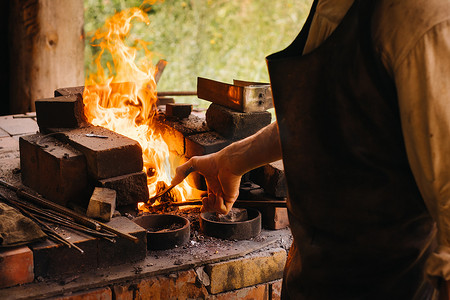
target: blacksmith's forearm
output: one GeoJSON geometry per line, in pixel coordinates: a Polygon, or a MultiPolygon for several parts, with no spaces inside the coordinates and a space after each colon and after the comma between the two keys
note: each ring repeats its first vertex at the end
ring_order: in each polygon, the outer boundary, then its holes
{"type": "Polygon", "coordinates": [[[226,159],[230,166],[230,168],[235,175],[242,175],[251,170],[282,158],[277,122],[274,122],[259,131],[253,135],[242,140],[234,143],[220,151],[224,159],[226,159]]]}

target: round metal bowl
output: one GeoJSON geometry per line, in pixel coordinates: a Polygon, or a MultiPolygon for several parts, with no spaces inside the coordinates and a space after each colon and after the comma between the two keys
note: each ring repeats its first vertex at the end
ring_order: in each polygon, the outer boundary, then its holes
{"type": "Polygon", "coordinates": [[[167,214],[154,214],[150,215],[145,215],[134,219],[133,221],[147,231],[147,250],[159,250],[168,249],[183,245],[189,241],[190,235],[190,223],[188,219],[180,216],[167,214]]]}
{"type": "Polygon", "coordinates": [[[261,214],[257,209],[247,208],[248,220],[244,221],[236,222],[223,222],[215,221],[215,212],[206,212],[200,214],[200,226],[203,233],[209,236],[225,239],[234,240],[242,240],[249,239],[255,237],[259,235],[261,231],[261,214]]]}

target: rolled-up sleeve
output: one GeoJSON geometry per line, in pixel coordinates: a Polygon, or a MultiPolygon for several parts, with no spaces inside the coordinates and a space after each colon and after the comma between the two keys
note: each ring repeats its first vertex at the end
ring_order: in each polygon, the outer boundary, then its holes
{"type": "Polygon", "coordinates": [[[398,94],[404,137],[409,161],[417,183],[423,196],[426,205],[438,228],[438,248],[429,258],[426,271],[430,276],[442,277],[450,281],[450,19],[436,25],[425,33],[403,59],[394,68],[394,76],[398,94]]]}

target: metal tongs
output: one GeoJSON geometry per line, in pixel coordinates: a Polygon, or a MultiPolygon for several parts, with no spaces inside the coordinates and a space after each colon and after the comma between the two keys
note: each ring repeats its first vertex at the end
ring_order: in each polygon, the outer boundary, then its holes
{"type": "Polygon", "coordinates": [[[149,198],[148,202],[152,203],[157,199],[161,197],[167,193],[177,185],[178,184],[173,184],[175,185],[172,185],[156,194],[155,196],[149,198]]]}
{"type": "MultiPolygon", "coordinates": [[[[149,198],[148,202],[151,203],[152,203],[157,199],[168,193],[170,191],[177,185],[182,182],[181,180],[181,182],[174,184],[171,185],[167,188],[161,191],[154,196],[149,198]]],[[[191,173],[194,171],[194,168],[191,166],[189,169],[188,168],[184,174],[184,178],[185,178],[191,173]]]]}

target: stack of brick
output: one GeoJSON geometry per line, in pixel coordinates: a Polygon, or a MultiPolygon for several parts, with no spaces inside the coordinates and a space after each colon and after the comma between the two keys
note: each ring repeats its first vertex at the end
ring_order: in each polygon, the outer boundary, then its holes
{"type": "MultiPolygon", "coordinates": [[[[248,192],[247,198],[261,201],[268,200],[280,200],[288,198],[286,180],[284,172],[284,168],[282,160],[280,160],[261,167],[250,172],[249,178],[253,183],[257,184],[260,188],[253,189],[248,192]]],[[[263,218],[262,221],[264,226],[269,229],[281,229],[286,227],[289,225],[287,208],[283,207],[268,206],[261,209],[263,218]]]]}
{"type": "Polygon", "coordinates": [[[116,237],[114,243],[105,239],[96,238],[84,233],[69,229],[60,230],[59,232],[64,238],[68,239],[84,251],[84,254],[49,240],[30,245],[34,258],[34,276],[46,278],[92,271],[94,269],[107,267],[127,263],[131,263],[145,259],[147,251],[147,242],[145,229],[137,225],[126,217],[121,216],[113,218],[107,224],[111,227],[120,230],[120,231],[137,237],[139,241],[136,243],[120,236],[116,237]]]}
{"type": "Polygon", "coordinates": [[[36,100],[36,114],[40,132],[35,134],[21,137],[19,142],[20,148],[21,173],[23,183],[50,200],[66,206],[70,203],[86,208],[91,194],[96,186],[114,189],[117,193],[117,201],[116,206],[133,205],[149,198],[146,175],[143,171],[142,150],[138,142],[102,127],[87,124],[83,109],[82,94],[84,87],[57,89],[54,98],[36,100]]]}
{"type": "MultiPolygon", "coordinates": [[[[213,131],[208,133],[208,139],[225,140],[231,142],[250,136],[271,123],[271,114],[264,109],[268,106],[269,89],[263,87],[259,88],[251,83],[241,83],[232,85],[199,78],[198,85],[198,91],[199,97],[213,102],[209,107],[206,113],[207,126],[213,131]],[[258,102],[255,95],[246,93],[246,89],[250,92],[258,90],[258,102]]],[[[248,192],[241,193],[240,198],[247,200],[284,200],[287,196],[287,190],[282,160],[264,166],[251,172],[244,177],[251,182],[256,183],[259,187],[248,192]]],[[[289,225],[286,208],[261,204],[258,208],[262,214],[263,225],[269,229],[282,229],[289,225]]],[[[189,137],[187,141],[191,141],[195,138],[200,141],[206,134],[189,137]]],[[[221,149],[221,147],[210,148],[214,152],[221,149]]],[[[198,150],[197,155],[207,154],[198,150]]]]}
{"type": "MultiPolygon", "coordinates": [[[[174,144],[168,147],[179,155],[188,158],[195,156],[209,154],[218,151],[233,142],[249,136],[271,123],[271,114],[267,111],[260,107],[254,107],[248,108],[235,102],[245,102],[245,88],[204,79],[199,78],[197,86],[197,94],[199,98],[212,102],[206,113],[206,120],[190,115],[191,106],[184,104],[168,104],[166,107],[166,116],[157,119],[157,123],[159,123],[160,131],[166,141],[170,141],[174,144]]],[[[261,104],[266,101],[260,99],[261,104]]]]}

